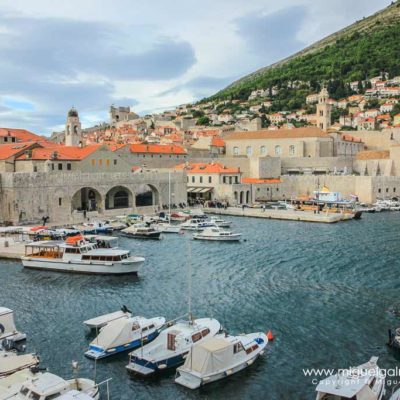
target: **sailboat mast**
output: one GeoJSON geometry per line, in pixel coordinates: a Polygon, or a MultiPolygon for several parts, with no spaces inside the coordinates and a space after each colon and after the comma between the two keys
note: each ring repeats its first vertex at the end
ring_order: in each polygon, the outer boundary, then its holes
{"type": "Polygon", "coordinates": [[[188,307],[189,323],[193,323],[192,313],[191,308],[192,286],[192,272],[191,253],[191,241],[192,240],[188,239],[188,307]]]}
{"type": "Polygon", "coordinates": [[[171,172],[169,169],[168,174],[168,197],[169,201],[168,202],[169,212],[169,216],[168,218],[170,223],[171,219],[171,172]]]}

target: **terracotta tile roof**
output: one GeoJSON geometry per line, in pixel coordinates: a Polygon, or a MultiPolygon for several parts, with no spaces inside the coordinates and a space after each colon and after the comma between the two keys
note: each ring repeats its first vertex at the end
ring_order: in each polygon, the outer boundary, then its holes
{"type": "Polygon", "coordinates": [[[316,127],[305,127],[303,128],[285,129],[273,130],[264,130],[244,132],[235,132],[224,137],[225,141],[231,140],[235,140],[262,139],[292,138],[320,137],[323,138],[331,138],[327,133],[316,127]]]}
{"type": "Polygon", "coordinates": [[[240,173],[240,168],[231,168],[227,167],[220,163],[184,163],[174,167],[175,170],[185,170],[189,173],[202,174],[236,174],[240,173]]]}
{"type": "Polygon", "coordinates": [[[361,138],[355,137],[349,134],[342,134],[341,138],[342,138],[343,141],[356,142],[360,142],[360,143],[362,142],[361,138]]]}
{"type": "Polygon", "coordinates": [[[175,145],[148,144],[132,144],[130,147],[130,151],[133,153],[146,153],[167,154],[187,154],[186,149],[181,146],[175,145]]]}
{"type": "Polygon", "coordinates": [[[211,146],[218,147],[225,147],[225,142],[222,138],[214,137],[213,137],[211,142],[211,146]]]}
{"type": "Polygon", "coordinates": [[[14,143],[10,144],[1,144],[0,147],[0,160],[5,160],[9,158],[17,155],[22,152],[26,151],[28,149],[32,146],[32,143],[14,143]]]}
{"type": "Polygon", "coordinates": [[[371,151],[362,151],[357,153],[356,158],[358,160],[365,160],[384,159],[389,159],[390,155],[390,151],[386,150],[379,151],[375,151],[369,150],[371,151]]]}
{"type": "Polygon", "coordinates": [[[266,179],[248,178],[242,178],[242,183],[253,184],[276,184],[281,183],[281,180],[279,179],[266,179]]]}
{"type": "Polygon", "coordinates": [[[46,147],[40,147],[32,149],[32,154],[28,159],[25,154],[20,155],[17,159],[20,160],[48,160],[53,158],[59,160],[75,160],[79,161],[84,159],[94,152],[99,149],[103,145],[91,145],[83,147],[75,146],[68,146],[58,145],[60,146],[46,147]]]}
{"type": "Polygon", "coordinates": [[[0,128],[0,136],[11,136],[16,137],[18,141],[22,142],[26,142],[39,141],[44,139],[40,136],[28,131],[24,129],[4,128],[0,128]]]}

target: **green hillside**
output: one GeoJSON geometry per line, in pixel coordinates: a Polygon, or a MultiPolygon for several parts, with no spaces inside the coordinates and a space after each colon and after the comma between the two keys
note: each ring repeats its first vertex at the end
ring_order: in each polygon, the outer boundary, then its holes
{"type": "MultiPolygon", "coordinates": [[[[294,55],[273,65],[259,70],[235,82],[207,100],[247,99],[252,90],[276,87],[280,90],[278,94],[274,99],[274,108],[291,110],[301,107],[305,102],[305,96],[311,92],[319,90],[321,83],[327,83],[331,96],[337,99],[352,94],[348,83],[353,81],[362,80],[378,75],[382,72],[386,72],[389,78],[400,75],[400,3],[396,2],[383,10],[348,27],[322,40],[294,55]],[[297,81],[301,81],[301,85],[292,85],[297,81]]],[[[369,86],[360,87],[361,91],[369,86]]]]}

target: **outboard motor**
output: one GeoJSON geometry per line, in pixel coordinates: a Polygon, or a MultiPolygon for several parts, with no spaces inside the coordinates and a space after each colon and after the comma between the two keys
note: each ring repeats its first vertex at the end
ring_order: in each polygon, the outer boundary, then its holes
{"type": "Polygon", "coordinates": [[[4,339],[1,343],[1,347],[6,351],[8,351],[17,350],[17,346],[14,340],[10,339],[4,339]]]}

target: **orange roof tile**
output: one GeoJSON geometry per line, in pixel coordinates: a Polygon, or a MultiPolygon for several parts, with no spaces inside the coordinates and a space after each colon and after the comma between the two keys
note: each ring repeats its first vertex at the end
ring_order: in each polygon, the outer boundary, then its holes
{"type": "Polygon", "coordinates": [[[227,167],[220,163],[184,163],[174,167],[175,170],[185,170],[189,173],[193,173],[195,174],[199,173],[206,174],[236,174],[240,173],[240,168],[231,168],[227,167]]]}
{"type": "Polygon", "coordinates": [[[222,138],[214,137],[213,137],[211,142],[211,146],[220,147],[225,147],[225,142],[222,138]]]}
{"type": "Polygon", "coordinates": [[[28,149],[32,146],[32,143],[14,143],[10,144],[1,144],[0,147],[0,160],[5,160],[9,158],[17,155],[22,152],[26,151],[28,149]]]}
{"type": "Polygon", "coordinates": [[[248,178],[242,178],[242,183],[253,184],[277,184],[282,182],[280,181],[282,180],[273,178],[269,179],[265,179],[251,178],[246,177],[248,178]]]}
{"type": "Polygon", "coordinates": [[[16,137],[18,141],[22,142],[26,142],[39,141],[44,139],[40,136],[28,131],[24,129],[6,128],[0,128],[0,136],[12,136],[16,137]]]}
{"type": "Polygon", "coordinates": [[[150,144],[145,144],[141,143],[143,144],[132,144],[130,147],[130,151],[133,153],[145,153],[176,154],[187,154],[186,149],[181,146],[175,145],[150,144]]]}
{"type": "Polygon", "coordinates": [[[267,130],[252,131],[246,132],[235,132],[228,135],[223,138],[227,141],[230,140],[237,140],[244,139],[242,140],[255,139],[265,139],[288,138],[297,138],[314,137],[331,138],[327,133],[316,127],[306,127],[302,128],[286,129],[281,129],[272,131],[267,129],[267,130]]]}

